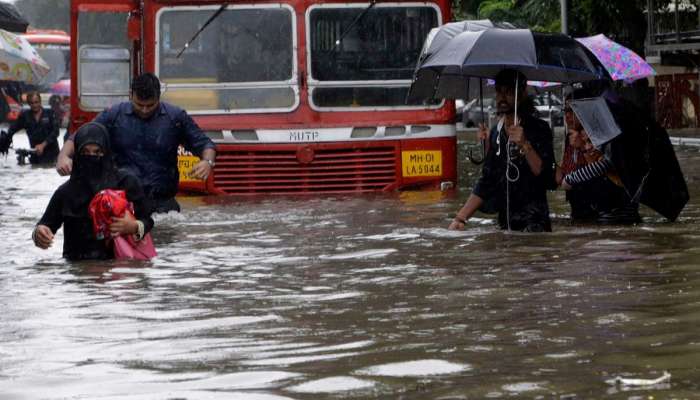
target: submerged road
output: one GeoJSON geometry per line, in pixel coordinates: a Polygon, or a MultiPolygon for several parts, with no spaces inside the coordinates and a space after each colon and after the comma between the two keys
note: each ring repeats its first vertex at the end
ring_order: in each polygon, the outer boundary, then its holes
{"type": "Polygon", "coordinates": [[[236,199],[223,197],[181,198],[183,213],[158,216],[154,237],[160,255],[151,262],[67,262],[61,258],[62,233],[54,247],[45,252],[32,246],[30,234],[55,188],[64,180],[51,169],[16,165],[12,156],[0,160],[0,255],[0,399],[339,399],[596,398],[696,398],[699,390],[700,341],[696,332],[700,315],[700,209],[699,205],[700,153],[696,147],[676,148],[691,191],[691,200],[677,222],[669,223],[643,207],[644,223],[633,227],[569,225],[562,192],[550,193],[554,233],[522,234],[500,232],[489,215],[476,219],[465,232],[446,231],[450,218],[466,198],[479,172],[467,162],[456,193],[410,192],[341,197],[236,199]],[[671,377],[637,386],[616,379],[655,379],[666,371],[671,377]]]}

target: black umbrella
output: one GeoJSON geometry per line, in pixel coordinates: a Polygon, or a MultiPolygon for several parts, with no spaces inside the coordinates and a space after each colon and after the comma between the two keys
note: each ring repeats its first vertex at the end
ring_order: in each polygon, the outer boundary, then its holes
{"type": "MultiPolygon", "coordinates": [[[[451,40],[456,36],[463,32],[472,31],[480,31],[497,27],[508,29],[513,29],[516,27],[508,23],[501,23],[495,24],[487,19],[482,20],[467,20],[447,23],[436,28],[431,29],[427,36],[422,50],[419,56],[414,76],[418,76],[419,70],[423,63],[446,45],[451,40]]],[[[440,71],[435,69],[421,71],[421,81],[414,80],[408,95],[408,99],[413,101],[431,99],[434,88],[434,82],[437,81],[440,71]]],[[[456,77],[454,84],[445,83],[444,88],[440,96],[434,97],[455,99],[457,98],[468,99],[470,96],[470,89],[472,83],[468,77],[456,77]]],[[[449,76],[445,79],[451,79],[449,76]]]]}
{"type": "Polygon", "coordinates": [[[600,73],[582,45],[570,37],[562,34],[549,34],[533,32],[527,29],[512,29],[493,28],[477,31],[465,31],[458,34],[431,53],[426,55],[425,59],[419,62],[409,94],[409,98],[418,99],[447,98],[465,98],[466,81],[471,77],[494,78],[502,69],[514,69],[524,74],[528,80],[569,83],[600,79],[600,73]]]}
{"type": "Polygon", "coordinates": [[[617,103],[608,102],[613,114],[621,129],[621,134],[609,142],[611,159],[632,201],[639,202],[646,205],[671,221],[675,221],[689,199],[689,193],[683,174],[666,130],[655,120],[646,116],[642,111],[630,103],[621,100],[617,103]]]}
{"type": "Polygon", "coordinates": [[[671,221],[675,220],[689,199],[688,189],[667,132],[652,118],[645,117],[644,113],[635,106],[622,99],[615,101],[605,100],[601,97],[573,100],[569,103],[594,145],[605,152],[612,162],[623,184],[631,202],[645,204],[671,221]]]}
{"type": "Polygon", "coordinates": [[[456,36],[463,32],[470,31],[480,31],[493,28],[516,29],[512,24],[504,22],[498,23],[494,23],[487,19],[482,20],[467,20],[447,23],[431,30],[428,34],[422,51],[419,57],[419,64],[429,56],[441,49],[444,45],[456,36]]]}
{"type": "Polygon", "coordinates": [[[29,23],[14,5],[10,3],[0,3],[0,28],[11,32],[20,33],[25,33],[29,24],[29,23]]]}

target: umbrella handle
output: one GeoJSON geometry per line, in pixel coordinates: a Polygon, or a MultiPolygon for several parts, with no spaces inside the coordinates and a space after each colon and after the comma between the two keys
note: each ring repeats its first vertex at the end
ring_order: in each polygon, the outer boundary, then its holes
{"type": "Polygon", "coordinates": [[[514,120],[513,122],[514,126],[517,125],[518,113],[518,94],[519,74],[516,74],[515,90],[514,105],[514,120]]]}
{"type": "Polygon", "coordinates": [[[473,164],[479,165],[483,163],[485,159],[486,151],[485,140],[481,140],[481,156],[478,158],[474,156],[474,147],[476,146],[471,146],[468,152],[467,157],[473,164]]]}

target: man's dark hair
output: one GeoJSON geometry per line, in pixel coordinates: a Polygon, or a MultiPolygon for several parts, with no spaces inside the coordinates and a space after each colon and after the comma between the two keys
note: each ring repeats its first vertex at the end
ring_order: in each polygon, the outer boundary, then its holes
{"type": "Polygon", "coordinates": [[[131,93],[141,100],[160,99],[160,82],[157,76],[152,73],[144,73],[133,79],[131,86],[131,93]]]}
{"type": "Polygon", "coordinates": [[[524,74],[516,70],[512,69],[502,69],[495,77],[495,84],[499,86],[505,86],[514,87],[517,79],[518,85],[520,90],[522,90],[526,87],[527,83],[527,79],[524,74]]]}
{"type": "Polygon", "coordinates": [[[29,103],[32,99],[36,97],[40,102],[41,100],[41,96],[39,92],[35,90],[34,90],[26,93],[26,102],[29,103]]]}

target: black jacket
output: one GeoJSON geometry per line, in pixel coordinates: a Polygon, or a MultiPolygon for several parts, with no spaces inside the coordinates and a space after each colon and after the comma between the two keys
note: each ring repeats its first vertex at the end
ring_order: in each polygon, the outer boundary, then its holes
{"type": "Polygon", "coordinates": [[[499,225],[503,229],[510,229],[518,231],[551,231],[551,226],[546,191],[551,188],[553,180],[553,164],[554,160],[551,130],[546,122],[528,114],[520,116],[525,136],[542,160],[542,171],[537,177],[532,173],[525,157],[519,154],[517,147],[510,150],[512,164],[508,169],[508,141],[504,127],[500,132],[496,126],[490,131],[490,147],[482,168],[482,175],[472,191],[485,201],[482,212],[498,212],[499,225]],[[510,174],[510,182],[506,177],[507,169],[510,174]]]}
{"type": "Polygon", "coordinates": [[[89,204],[97,193],[104,189],[113,189],[124,190],[128,201],[133,202],[135,218],[144,224],[144,233],[150,231],[154,223],[151,217],[151,206],[149,198],[145,195],[138,179],[132,175],[115,168],[108,134],[105,127],[96,123],[89,123],[82,126],[75,135],[76,154],[70,179],[59,187],[53,195],[45,212],[38,224],[48,226],[54,234],[64,224],[64,241],[63,256],[69,260],[114,258],[114,254],[107,241],[103,239],[98,240],[93,230],[93,223],[89,211],[89,204]],[[90,144],[97,145],[103,152],[103,156],[89,155],[81,156],[81,149],[90,144]]]}
{"type": "Polygon", "coordinates": [[[38,122],[35,118],[34,113],[30,110],[24,110],[17,119],[10,127],[8,132],[11,137],[15,133],[23,129],[26,131],[30,145],[33,149],[37,145],[46,142],[47,144],[42,155],[29,157],[32,164],[41,163],[50,163],[55,161],[59,152],[59,147],[57,139],[59,135],[60,123],[51,109],[43,109],[41,117],[38,122]]]}
{"type": "MultiPolygon", "coordinates": [[[[47,225],[55,234],[62,225],[64,226],[64,237],[63,256],[70,260],[95,259],[105,259],[114,258],[113,249],[107,245],[106,240],[97,240],[93,231],[92,220],[88,212],[89,203],[93,196],[92,191],[87,185],[82,185],[69,181],[60,186],[53,195],[45,212],[38,224],[47,225]]],[[[119,172],[115,184],[109,186],[113,189],[125,190],[128,198],[134,205],[135,218],[144,223],[144,231],[149,232],[152,228],[154,223],[151,217],[150,203],[144,194],[135,176],[119,172]]]]}

